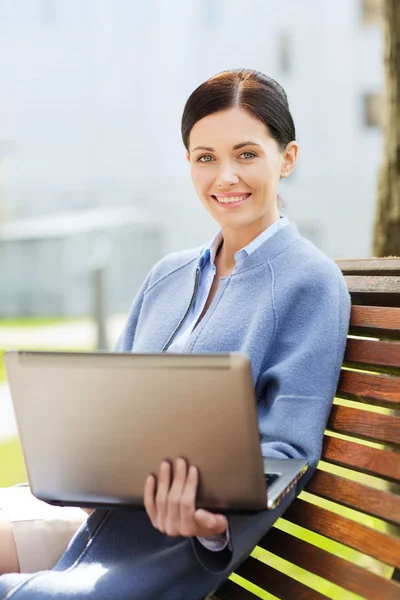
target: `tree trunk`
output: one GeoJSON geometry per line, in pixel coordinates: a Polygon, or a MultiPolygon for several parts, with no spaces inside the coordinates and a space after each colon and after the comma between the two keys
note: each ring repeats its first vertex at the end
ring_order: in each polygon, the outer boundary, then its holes
{"type": "Polygon", "coordinates": [[[400,0],[383,0],[384,13],[385,47],[385,89],[384,100],[385,106],[384,141],[383,158],[379,174],[378,191],[378,200],[375,218],[374,239],[374,256],[400,256],[400,0]]]}

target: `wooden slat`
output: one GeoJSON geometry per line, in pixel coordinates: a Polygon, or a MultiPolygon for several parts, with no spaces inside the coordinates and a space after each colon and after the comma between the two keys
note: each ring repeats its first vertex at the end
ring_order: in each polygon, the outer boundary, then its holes
{"type": "Polygon", "coordinates": [[[354,306],[353,304],[351,314],[350,333],[374,337],[383,337],[391,339],[400,339],[400,308],[396,307],[366,306],[354,306]]]}
{"type": "Polygon", "coordinates": [[[333,405],[328,422],[328,429],[362,439],[383,443],[398,445],[400,444],[400,417],[379,414],[367,410],[363,410],[336,405],[333,405]]]}
{"type": "Polygon", "coordinates": [[[351,294],[389,294],[400,295],[400,276],[377,276],[363,275],[359,276],[355,275],[346,275],[345,278],[346,283],[351,294]]]}
{"type": "Polygon", "coordinates": [[[388,307],[400,307],[400,277],[397,276],[379,277],[367,275],[357,276],[352,275],[350,276],[345,276],[346,283],[350,292],[353,305],[372,305],[388,307]]]}
{"type": "Polygon", "coordinates": [[[343,505],[365,513],[396,525],[400,525],[400,497],[392,493],[376,489],[354,481],[317,469],[315,474],[306,487],[306,491],[326,499],[331,500],[343,505]]]}
{"type": "Polygon", "coordinates": [[[297,499],[284,514],[283,518],[293,523],[341,543],[394,567],[400,567],[400,539],[392,537],[385,533],[380,532],[318,506],[313,505],[303,500],[297,499]]]}
{"type": "Polygon", "coordinates": [[[368,258],[366,259],[336,259],[336,263],[345,275],[361,275],[365,274],[374,275],[390,275],[400,276],[400,258],[368,258]]]}
{"type": "Polygon", "coordinates": [[[294,598],[305,600],[325,600],[325,596],[275,569],[251,557],[243,563],[235,573],[254,583],[260,587],[275,595],[282,600],[293,600],[294,598]]]}
{"type": "Polygon", "coordinates": [[[388,580],[349,562],[315,546],[277,529],[273,528],[261,541],[258,545],[279,556],[352,592],[360,595],[367,600],[397,600],[400,596],[400,586],[397,582],[388,580]]]}
{"type": "Polygon", "coordinates": [[[348,339],[346,347],[344,362],[345,366],[351,366],[358,367],[363,366],[368,369],[374,370],[374,368],[382,372],[400,374],[400,343],[392,341],[383,341],[352,339],[348,339]]]}
{"type": "Polygon", "coordinates": [[[342,369],[337,392],[337,396],[345,399],[356,400],[366,403],[394,409],[400,408],[400,377],[395,377],[384,374],[376,374],[366,373],[344,370],[342,369]]]}
{"type": "Polygon", "coordinates": [[[345,280],[350,293],[353,294],[400,294],[400,276],[389,275],[384,277],[377,277],[373,275],[345,275],[345,280]]]}
{"type": "Polygon", "coordinates": [[[220,589],[217,590],[212,596],[208,596],[205,600],[254,600],[260,598],[249,591],[243,588],[232,581],[231,580],[227,580],[220,589]]]}
{"type": "Polygon", "coordinates": [[[400,482],[400,454],[386,450],[382,450],[366,446],[352,442],[325,435],[324,440],[322,455],[323,460],[344,467],[354,469],[362,473],[377,476],[391,482],[400,482]]]}

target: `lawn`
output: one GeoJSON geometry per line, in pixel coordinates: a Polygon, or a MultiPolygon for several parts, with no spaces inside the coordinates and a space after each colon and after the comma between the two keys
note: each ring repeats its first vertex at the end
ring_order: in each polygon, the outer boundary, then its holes
{"type": "MultiPolygon", "coordinates": [[[[20,328],[18,327],[27,328],[31,328],[48,326],[64,324],[69,322],[86,321],[86,318],[82,317],[82,319],[61,317],[22,317],[10,318],[0,317],[0,328],[4,327],[6,328],[10,327],[20,328]]],[[[0,384],[5,381],[6,377],[2,357],[5,350],[0,348],[0,384]]],[[[60,350],[64,350],[64,348],[60,348],[60,350]]]]}
{"type": "Polygon", "coordinates": [[[74,322],[81,319],[72,319],[64,317],[22,317],[10,318],[0,317],[0,327],[38,327],[63,324],[69,322],[73,320],[74,322]]]}
{"type": "Polygon", "coordinates": [[[4,349],[0,349],[0,384],[4,382],[6,379],[6,375],[3,361],[3,357],[4,349]]]}
{"type": "Polygon", "coordinates": [[[19,442],[17,438],[3,442],[0,442],[0,487],[5,487],[26,481],[27,477],[19,442]]]}

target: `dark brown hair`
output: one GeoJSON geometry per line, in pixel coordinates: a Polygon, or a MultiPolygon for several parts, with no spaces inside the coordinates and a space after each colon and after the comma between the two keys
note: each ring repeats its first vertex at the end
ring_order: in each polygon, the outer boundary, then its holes
{"type": "Polygon", "coordinates": [[[263,122],[271,135],[276,141],[282,152],[290,141],[295,140],[295,126],[290,112],[286,94],[284,90],[276,81],[260,72],[247,69],[235,69],[222,72],[210,78],[195,89],[186,102],[182,116],[181,129],[183,142],[187,151],[189,150],[189,139],[191,130],[197,121],[213,113],[235,107],[240,107],[247,110],[263,122]]]}

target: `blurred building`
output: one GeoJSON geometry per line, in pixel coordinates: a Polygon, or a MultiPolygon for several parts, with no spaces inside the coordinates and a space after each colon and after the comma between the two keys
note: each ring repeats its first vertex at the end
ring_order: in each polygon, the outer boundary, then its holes
{"type": "Polygon", "coordinates": [[[106,312],[125,312],[132,302],[133,296],[154,263],[162,256],[162,234],[158,226],[137,210],[129,208],[61,212],[45,217],[11,221],[0,226],[0,317],[12,317],[21,315],[32,316],[71,316],[96,315],[100,301],[106,312]]]}
{"type": "Polygon", "coordinates": [[[296,125],[301,152],[297,170],[281,189],[289,214],[298,224],[301,231],[331,257],[366,256],[370,254],[377,173],[381,153],[380,104],[383,82],[383,43],[377,0],[179,0],[144,0],[0,0],[0,211],[6,220],[105,206],[143,205],[165,228],[165,252],[193,246],[209,240],[217,227],[201,206],[192,187],[180,135],[180,116],[189,93],[210,75],[227,68],[248,67],[258,69],[277,79],[286,89],[296,125]]]}

